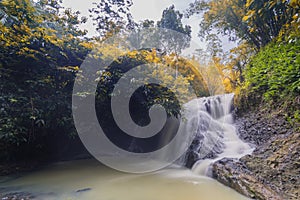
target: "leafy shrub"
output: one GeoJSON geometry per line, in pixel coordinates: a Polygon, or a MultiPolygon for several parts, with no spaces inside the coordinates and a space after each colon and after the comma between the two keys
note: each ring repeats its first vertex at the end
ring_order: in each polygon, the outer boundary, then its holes
{"type": "Polygon", "coordinates": [[[279,43],[281,44],[274,43],[269,45],[258,53],[252,60],[247,68],[246,68],[245,72],[246,84],[245,82],[246,87],[250,88],[250,92],[256,92],[260,93],[265,100],[270,101],[279,101],[284,99],[288,96],[295,96],[299,95],[300,91],[300,42],[299,40],[292,43],[279,43]]]}
{"type": "Polygon", "coordinates": [[[294,119],[291,121],[295,121],[299,122],[300,92],[300,40],[296,39],[288,42],[274,42],[268,45],[264,48],[256,55],[254,56],[249,64],[244,71],[244,75],[246,80],[242,87],[238,91],[240,92],[238,102],[244,106],[257,106],[263,102],[271,107],[283,108],[281,109],[286,112],[287,118],[294,119]]]}

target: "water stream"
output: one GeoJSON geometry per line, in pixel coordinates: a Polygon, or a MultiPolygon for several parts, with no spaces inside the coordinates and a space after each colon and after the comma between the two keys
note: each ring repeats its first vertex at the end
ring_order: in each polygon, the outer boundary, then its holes
{"type": "Polygon", "coordinates": [[[92,160],[86,160],[56,163],[43,170],[7,180],[6,177],[0,177],[0,193],[23,192],[28,192],[32,194],[39,200],[69,200],[73,199],[112,200],[182,200],[186,199],[193,200],[241,200],[248,199],[229,188],[208,177],[210,164],[217,160],[225,157],[238,158],[252,151],[251,147],[240,140],[236,133],[231,113],[231,109],[233,94],[205,98],[197,99],[188,103],[187,107],[192,110],[196,108],[189,117],[193,117],[197,116],[206,123],[200,123],[196,136],[193,143],[187,153],[177,163],[172,165],[165,169],[156,172],[144,174],[130,174],[119,172],[101,165],[98,161],[92,160]],[[192,154],[193,160],[199,160],[193,165],[192,170],[183,167],[190,159],[192,154]]]}
{"type": "MultiPolygon", "coordinates": [[[[196,105],[200,105],[200,109],[198,109],[198,116],[202,116],[200,118],[205,118],[210,123],[205,127],[204,131],[198,131],[193,143],[194,143],[189,150],[188,154],[195,154],[197,162],[192,166],[192,170],[197,174],[205,175],[209,175],[209,166],[216,161],[226,157],[229,158],[240,158],[247,154],[251,154],[254,149],[248,144],[242,141],[239,137],[236,130],[232,113],[233,109],[233,102],[234,94],[227,94],[225,95],[221,95],[204,98],[196,99],[188,103],[188,107],[196,107],[196,105]]],[[[184,162],[187,163],[188,156],[186,156],[184,162]]]]}

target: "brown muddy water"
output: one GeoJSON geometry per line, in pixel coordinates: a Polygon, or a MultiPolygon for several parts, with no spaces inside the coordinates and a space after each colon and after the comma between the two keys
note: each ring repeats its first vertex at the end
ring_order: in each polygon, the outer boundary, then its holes
{"type": "Polygon", "coordinates": [[[24,175],[17,178],[8,179],[3,176],[0,185],[3,193],[20,192],[29,192],[39,200],[84,200],[88,199],[95,200],[186,200],[243,200],[247,198],[239,194],[233,190],[225,186],[210,178],[196,174],[190,170],[174,166],[172,166],[166,169],[152,173],[136,175],[119,172],[101,165],[98,161],[92,160],[83,160],[79,161],[65,162],[54,164],[40,171],[24,175]]]}

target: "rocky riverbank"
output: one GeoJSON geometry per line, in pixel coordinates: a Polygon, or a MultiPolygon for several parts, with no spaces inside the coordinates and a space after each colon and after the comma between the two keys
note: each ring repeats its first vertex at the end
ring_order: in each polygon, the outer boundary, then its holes
{"type": "Polygon", "coordinates": [[[25,193],[19,192],[21,193],[12,193],[4,195],[0,195],[0,199],[3,200],[30,200],[34,198],[34,196],[33,196],[29,193],[25,193]]]}
{"type": "Polygon", "coordinates": [[[259,109],[248,112],[239,114],[236,121],[240,137],[244,140],[254,145],[256,148],[252,155],[248,155],[238,160],[228,159],[224,159],[217,162],[212,166],[213,173],[213,177],[224,184],[251,198],[264,200],[267,199],[291,199],[295,200],[300,199],[300,134],[286,121],[284,116],[279,113],[271,113],[259,109]]]}

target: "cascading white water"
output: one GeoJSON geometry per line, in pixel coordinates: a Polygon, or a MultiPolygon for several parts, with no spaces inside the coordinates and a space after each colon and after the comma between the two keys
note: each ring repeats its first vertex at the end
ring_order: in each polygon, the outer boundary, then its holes
{"type": "Polygon", "coordinates": [[[241,140],[238,136],[233,122],[232,109],[234,94],[224,94],[226,95],[221,95],[196,99],[186,104],[186,108],[192,113],[185,116],[188,120],[193,118],[198,117],[199,123],[196,136],[192,144],[184,158],[184,163],[192,163],[197,162],[191,166],[190,166],[195,173],[203,175],[207,175],[209,166],[216,161],[225,157],[232,158],[239,158],[250,153],[254,150],[249,145],[241,140]]]}

